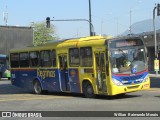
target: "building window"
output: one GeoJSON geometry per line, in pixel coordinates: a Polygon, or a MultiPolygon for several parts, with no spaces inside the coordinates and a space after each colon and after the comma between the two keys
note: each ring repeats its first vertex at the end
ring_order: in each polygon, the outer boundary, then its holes
{"type": "Polygon", "coordinates": [[[70,48],[69,51],[69,62],[71,67],[78,66],[79,66],[79,49],[77,48],[70,48]]]}
{"type": "Polygon", "coordinates": [[[20,67],[29,67],[29,54],[27,53],[20,53],[20,67]]]}
{"type": "Polygon", "coordinates": [[[11,67],[16,68],[14,67],[19,67],[19,54],[18,53],[14,53],[10,55],[11,67]]]}
{"type": "Polygon", "coordinates": [[[92,56],[92,51],[91,47],[82,47],[84,48],[80,48],[80,65],[83,67],[91,67],[93,63],[92,56]]]}
{"type": "Polygon", "coordinates": [[[51,67],[52,66],[51,57],[51,51],[49,50],[44,50],[46,51],[41,51],[40,54],[41,59],[40,64],[41,62],[41,67],[51,67]]]}
{"type": "Polygon", "coordinates": [[[39,52],[35,51],[37,52],[30,52],[30,65],[31,67],[35,67],[39,66],[39,52]]]}

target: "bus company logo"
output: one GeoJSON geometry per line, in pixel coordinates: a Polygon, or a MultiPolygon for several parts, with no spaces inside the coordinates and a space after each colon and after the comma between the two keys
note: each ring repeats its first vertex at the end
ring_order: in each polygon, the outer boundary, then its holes
{"type": "Polygon", "coordinates": [[[51,70],[38,70],[37,72],[38,76],[42,78],[42,79],[49,78],[55,78],[56,74],[55,76],[55,71],[51,70]]]}
{"type": "Polygon", "coordinates": [[[2,117],[12,117],[11,114],[11,112],[2,112],[2,117]]]}
{"type": "Polygon", "coordinates": [[[132,68],[132,73],[136,73],[137,71],[137,69],[136,68],[132,68]]]}
{"type": "Polygon", "coordinates": [[[75,70],[71,70],[70,73],[73,78],[76,74],[75,70]]]}

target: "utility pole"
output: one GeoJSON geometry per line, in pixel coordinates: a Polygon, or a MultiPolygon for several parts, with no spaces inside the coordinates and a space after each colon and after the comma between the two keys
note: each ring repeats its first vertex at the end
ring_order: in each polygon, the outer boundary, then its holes
{"type": "Polygon", "coordinates": [[[6,27],[8,24],[8,16],[7,7],[6,5],[6,9],[4,13],[3,11],[3,17],[6,27]]]}
{"type": "Polygon", "coordinates": [[[92,22],[91,13],[91,0],[89,0],[89,21],[90,25],[89,23],[90,32],[90,36],[93,36],[92,25],[91,27],[92,22]]]}
{"type": "Polygon", "coordinates": [[[131,18],[132,20],[132,11],[130,7],[130,29],[129,27],[130,34],[131,36],[132,30],[131,25],[132,23],[131,18]]]}
{"type": "Polygon", "coordinates": [[[158,75],[159,67],[159,60],[157,60],[158,55],[157,46],[157,38],[156,31],[155,18],[155,13],[157,8],[157,16],[160,16],[160,4],[157,4],[156,6],[156,3],[154,8],[153,11],[153,21],[154,35],[155,49],[155,57],[154,64],[154,68],[156,72],[156,75],[158,75]]]}

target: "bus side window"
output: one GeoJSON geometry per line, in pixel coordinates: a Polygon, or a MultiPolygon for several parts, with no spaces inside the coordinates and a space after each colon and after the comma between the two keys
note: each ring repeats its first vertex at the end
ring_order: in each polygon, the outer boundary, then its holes
{"type": "Polygon", "coordinates": [[[53,67],[56,67],[56,51],[54,50],[52,50],[52,61],[53,67]]]}
{"type": "Polygon", "coordinates": [[[19,54],[17,53],[14,53],[10,54],[11,67],[16,68],[14,67],[19,67],[19,54]]]}
{"type": "Polygon", "coordinates": [[[29,56],[28,52],[24,52],[26,53],[20,53],[20,67],[29,67],[29,56]]]}
{"type": "Polygon", "coordinates": [[[31,67],[35,67],[39,66],[39,52],[37,51],[33,51],[35,52],[30,52],[30,65],[31,67]]]}
{"type": "Polygon", "coordinates": [[[80,49],[80,65],[83,67],[91,67],[93,63],[92,55],[92,51],[91,47],[83,47],[81,48],[80,49]]]}
{"type": "Polygon", "coordinates": [[[40,57],[41,63],[41,67],[51,67],[52,64],[51,59],[51,51],[49,50],[48,50],[41,51],[41,55],[40,53],[41,59],[40,57]]]}
{"type": "Polygon", "coordinates": [[[79,49],[77,48],[70,48],[69,51],[69,63],[71,67],[79,66],[79,49]]]}

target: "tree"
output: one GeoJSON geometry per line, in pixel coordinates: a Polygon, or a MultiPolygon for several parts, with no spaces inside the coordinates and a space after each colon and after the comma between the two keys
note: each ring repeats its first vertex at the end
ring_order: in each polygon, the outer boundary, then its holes
{"type": "Polygon", "coordinates": [[[33,23],[32,27],[33,25],[34,27],[34,46],[36,46],[44,44],[51,40],[55,40],[57,38],[53,35],[56,35],[54,34],[55,32],[55,28],[52,24],[50,28],[48,28],[46,27],[46,23],[45,22],[41,22],[39,23],[33,23]]]}

